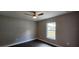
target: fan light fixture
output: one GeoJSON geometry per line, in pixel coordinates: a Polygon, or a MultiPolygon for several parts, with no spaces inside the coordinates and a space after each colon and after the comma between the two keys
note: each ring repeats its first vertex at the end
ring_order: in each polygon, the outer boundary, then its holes
{"type": "Polygon", "coordinates": [[[33,19],[36,19],[38,17],[34,16],[33,15],[33,19]]]}

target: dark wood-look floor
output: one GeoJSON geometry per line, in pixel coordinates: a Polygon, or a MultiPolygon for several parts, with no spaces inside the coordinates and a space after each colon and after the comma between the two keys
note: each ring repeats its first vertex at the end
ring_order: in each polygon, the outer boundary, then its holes
{"type": "Polygon", "coordinates": [[[36,40],[32,41],[25,43],[20,44],[12,46],[10,47],[55,47],[55,46],[48,44],[39,40],[36,40]]]}

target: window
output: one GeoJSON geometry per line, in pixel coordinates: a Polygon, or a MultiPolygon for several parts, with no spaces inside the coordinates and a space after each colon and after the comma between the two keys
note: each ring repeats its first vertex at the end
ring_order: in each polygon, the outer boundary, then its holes
{"type": "Polygon", "coordinates": [[[54,40],[56,39],[56,22],[49,22],[51,23],[47,23],[47,38],[54,40]]]}

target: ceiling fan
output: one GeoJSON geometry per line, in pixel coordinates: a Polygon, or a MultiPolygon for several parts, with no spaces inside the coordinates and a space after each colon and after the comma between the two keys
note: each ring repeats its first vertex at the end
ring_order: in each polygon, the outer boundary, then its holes
{"type": "Polygon", "coordinates": [[[31,16],[35,19],[39,16],[44,15],[44,13],[40,12],[32,11],[28,11],[31,13],[25,13],[23,14],[31,16]]]}

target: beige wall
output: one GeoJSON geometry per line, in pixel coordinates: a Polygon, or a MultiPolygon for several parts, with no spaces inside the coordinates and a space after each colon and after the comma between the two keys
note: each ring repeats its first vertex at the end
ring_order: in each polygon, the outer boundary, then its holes
{"type": "Polygon", "coordinates": [[[26,42],[30,40],[33,40],[35,37],[34,38],[35,34],[36,23],[32,21],[30,21],[26,19],[27,20],[20,19],[9,17],[4,16],[0,16],[0,46],[3,46],[12,44],[22,42],[26,41],[24,42],[26,42]]]}
{"type": "Polygon", "coordinates": [[[79,12],[73,12],[71,13],[62,15],[52,18],[46,20],[40,21],[37,23],[37,34],[38,32],[37,36],[38,38],[44,40],[48,41],[57,45],[64,46],[79,46],[79,42],[78,38],[79,38],[78,34],[79,28],[79,12]],[[56,40],[51,40],[46,38],[46,24],[48,21],[52,21],[55,20],[56,22],[56,40]]]}

